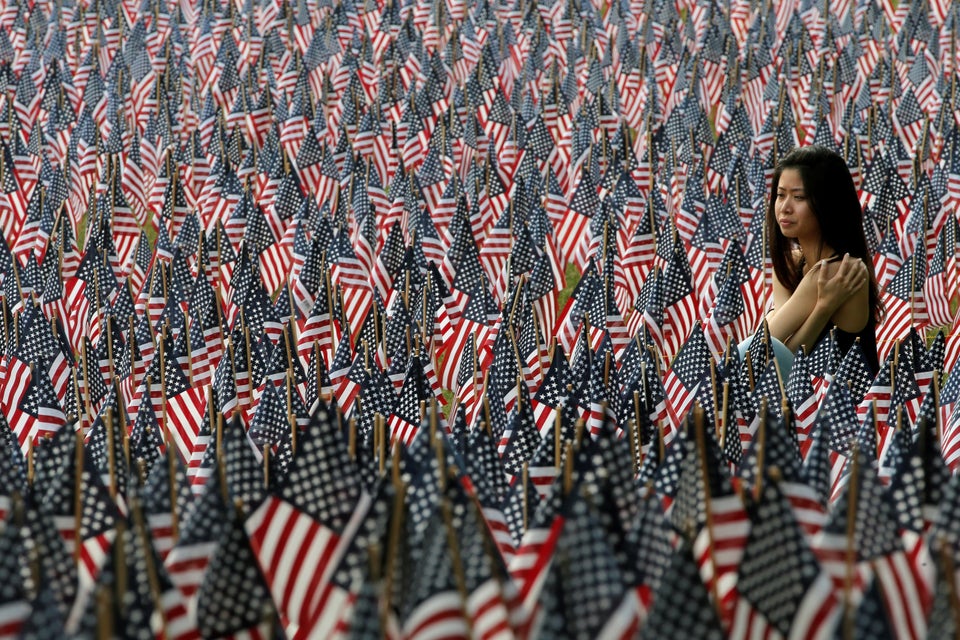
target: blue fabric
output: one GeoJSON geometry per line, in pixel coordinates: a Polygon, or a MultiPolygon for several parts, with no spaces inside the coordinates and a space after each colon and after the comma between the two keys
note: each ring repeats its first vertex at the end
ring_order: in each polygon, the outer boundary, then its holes
{"type": "MultiPolygon", "coordinates": [[[[790,373],[794,359],[794,355],[784,343],[772,336],[770,338],[775,360],[776,360],[785,386],[789,379],[790,373]]],[[[753,335],[737,345],[741,361],[742,363],[753,339],[753,335]]]]}

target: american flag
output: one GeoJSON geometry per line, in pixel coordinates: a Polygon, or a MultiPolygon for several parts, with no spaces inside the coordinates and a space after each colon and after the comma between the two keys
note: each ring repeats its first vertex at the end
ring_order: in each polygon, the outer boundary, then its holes
{"type": "Polygon", "coordinates": [[[31,612],[30,597],[23,575],[21,564],[24,553],[24,547],[25,541],[20,528],[12,526],[6,526],[0,534],[0,547],[4,552],[0,561],[0,574],[7,586],[0,602],[0,629],[6,634],[13,635],[19,633],[31,612]]]}
{"type": "Polygon", "coordinates": [[[666,394],[671,425],[674,430],[679,429],[696,392],[709,372],[710,354],[702,329],[699,324],[695,324],[679,352],[664,376],[664,390],[666,394]]]}
{"type": "Polygon", "coordinates": [[[604,535],[605,531],[583,497],[574,493],[569,499],[562,527],[556,540],[552,562],[544,579],[544,586],[535,610],[530,633],[534,635],[544,635],[561,628],[580,637],[594,637],[598,635],[613,637],[628,637],[638,631],[639,619],[635,596],[604,535]]]}
{"type": "Polygon", "coordinates": [[[259,567],[239,514],[227,517],[196,596],[196,619],[197,629],[202,636],[238,635],[242,634],[251,637],[269,637],[270,630],[276,623],[276,609],[271,598],[270,588],[259,567]]]}
{"type": "Polygon", "coordinates": [[[694,290],[690,263],[682,244],[675,238],[670,260],[663,272],[662,288],[664,328],[664,355],[670,360],[679,355],[679,350],[691,331],[698,331],[694,328],[697,318],[697,292],[694,290]]]}
{"type": "Polygon", "coordinates": [[[315,419],[298,439],[297,454],[276,494],[269,494],[246,519],[244,525],[257,560],[277,607],[287,611],[287,631],[308,630],[324,607],[330,592],[330,577],[337,564],[352,531],[363,517],[369,500],[349,460],[345,445],[331,427],[330,414],[322,411],[327,421],[325,425],[315,419]],[[304,535],[291,535],[294,530],[311,532],[304,535]]]}
{"type": "Polygon", "coordinates": [[[741,636],[778,634],[782,637],[793,637],[794,629],[804,628],[806,637],[830,637],[841,613],[840,602],[834,593],[828,576],[823,572],[796,519],[786,496],[776,481],[768,477],[763,484],[763,492],[757,503],[750,534],[745,545],[737,582],[738,597],[731,630],[732,635],[741,636]]]}
{"type": "MultiPolygon", "coordinates": [[[[195,595],[201,584],[212,554],[216,547],[229,516],[229,508],[224,499],[225,488],[218,469],[212,473],[208,482],[202,486],[202,492],[192,504],[190,508],[180,515],[179,536],[164,560],[164,566],[175,586],[189,599],[195,595]]],[[[212,447],[208,451],[216,467],[216,447],[212,447]]]]}
{"type": "Polygon", "coordinates": [[[725,637],[726,633],[708,591],[701,580],[694,552],[688,543],[683,545],[671,553],[670,562],[661,579],[659,587],[653,595],[653,603],[643,628],[644,632],[659,637],[669,637],[673,635],[718,639],[725,637]]]}
{"type": "Polygon", "coordinates": [[[798,444],[804,457],[811,443],[810,438],[815,418],[819,407],[813,386],[811,382],[804,352],[799,350],[794,360],[785,390],[788,401],[789,400],[796,429],[798,444]]]}
{"type": "Polygon", "coordinates": [[[87,450],[82,462],[81,485],[75,489],[80,497],[80,526],[76,534],[79,561],[77,567],[78,584],[76,597],[71,614],[71,618],[80,614],[89,599],[93,597],[99,574],[111,552],[118,532],[118,524],[122,516],[110,493],[116,491],[116,485],[111,483],[109,487],[102,482],[91,452],[87,450]]]}
{"type": "MultiPolygon", "coordinates": [[[[863,564],[850,619],[860,636],[882,631],[907,637],[944,629],[945,597],[934,570],[937,540],[917,530],[909,435],[888,428],[901,413],[943,463],[937,478],[960,461],[955,384],[932,382],[958,359],[956,331],[948,333],[958,265],[954,249],[958,188],[949,3],[732,4],[724,13],[690,2],[635,7],[545,5],[532,13],[479,2],[383,5],[345,2],[204,6],[12,4],[0,10],[0,420],[1,513],[18,522],[13,487],[24,488],[32,448],[33,482],[25,499],[23,567],[37,565],[22,628],[25,635],[97,634],[97,593],[117,587],[113,552],[77,600],[75,499],[99,495],[116,518],[115,551],[129,558],[128,593],[110,602],[117,627],[146,635],[271,633],[267,621],[295,636],[364,634],[350,614],[370,611],[380,632],[393,637],[433,623],[410,613],[442,612],[475,635],[523,635],[536,624],[547,634],[662,635],[730,630],[738,589],[754,577],[728,569],[689,580],[694,612],[672,596],[668,562],[703,563],[709,543],[743,538],[701,535],[697,554],[675,552],[663,527],[665,514],[680,517],[696,472],[690,442],[667,446],[690,404],[702,402],[711,437],[722,415],[715,465],[732,470],[754,516],[770,482],[753,467],[782,466],[781,488],[808,539],[839,523],[840,500],[854,478],[846,440],[883,457],[867,460],[912,516],[898,521],[904,550],[863,564]],[[788,382],[752,356],[758,395],[776,399],[784,382],[795,423],[759,414],[742,382],[733,343],[756,331],[770,302],[772,276],[764,227],[770,177],[788,149],[813,142],[841,152],[861,193],[867,237],[887,310],[878,341],[885,365],[872,381],[855,346],[844,356],[831,336],[799,359],[788,382]],[[449,444],[434,448],[419,406],[454,398],[449,444]],[[387,455],[384,421],[421,435],[387,455]],[[366,495],[401,495],[401,481],[418,490],[374,516],[366,495]],[[446,542],[443,500],[470,540],[460,548],[446,542]],[[343,464],[313,485],[317,444],[343,464]],[[419,575],[426,532],[445,575],[419,575]],[[574,607],[599,573],[609,576],[589,612],[574,607]],[[517,601],[500,563],[515,550],[521,593],[517,601]],[[353,481],[330,517],[313,503],[353,481]],[[437,450],[460,469],[441,493],[437,450]],[[798,472],[785,455],[794,432],[807,458],[798,472]],[[154,595],[146,568],[155,552],[165,559],[154,595]],[[205,577],[230,587],[252,581],[243,595],[209,585],[196,597],[205,577]],[[514,482],[490,463],[500,442],[514,482]],[[138,540],[141,498],[154,542],[138,540]],[[227,567],[205,563],[231,544],[234,558],[227,567]],[[585,537],[562,520],[596,524],[585,537]],[[455,564],[481,577],[458,584],[455,564]],[[636,447],[618,444],[634,420],[636,447]],[[588,510],[564,501],[571,486],[588,510]],[[396,454],[399,483],[386,471],[396,454]],[[307,424],[320,411],[323,434],[307,424]],[[402,520],[418,517],[413,539],[402,520]],[[944,326],[942,343],[923,340],[944,326]]],[[[718,521],[744,512],[740,497],[725,490],[712,506],[718,521]]],[[[930,522],[947,498],[931,493],[924,504],[930,522]]],[[[750,610],[769,613],[756,596],[750,610]]]]}

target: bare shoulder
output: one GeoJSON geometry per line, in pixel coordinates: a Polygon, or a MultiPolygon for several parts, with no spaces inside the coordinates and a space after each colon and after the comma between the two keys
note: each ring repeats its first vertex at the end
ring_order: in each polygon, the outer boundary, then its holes
{"type": "Polygon", "coordinates": [[[839,270],[841,266],[841,261],[836,260],[831,262],[825,262],[821,268],[825,269],[828,277],[833,277],[839,270]]]}
{"type": "MultiPolygon", "coordinates": [[[[840,270],[843,263],[843,259],[834,259],[825,262],[824,268],[826,269],[828,277],[833,277],[840,270]]],[[[850,256],[846,258],[848,263],[855,264],[863,261],[859,258],[850,256]]]]}

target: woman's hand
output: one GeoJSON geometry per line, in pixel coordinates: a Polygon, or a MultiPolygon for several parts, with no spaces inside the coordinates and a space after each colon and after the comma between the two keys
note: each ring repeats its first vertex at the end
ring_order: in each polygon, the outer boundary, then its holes
{"type": "Polygon", "coordinates": [[[817,267],[817,304],[832,314],[845,302],[864,287],[869,282],[869,273],[866,265],[863,261],[846,254],[832,275],[825,261],[821,261],[817,267]]]}

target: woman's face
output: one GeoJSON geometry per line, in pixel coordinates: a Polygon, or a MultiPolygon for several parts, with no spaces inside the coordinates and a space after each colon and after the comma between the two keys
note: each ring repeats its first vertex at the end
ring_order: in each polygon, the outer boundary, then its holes
{"type": "Polygon", "coordinates": [[[776,219],[781,232],[785,237],[798,240],[805,240],[820,241],[820,229],[818,221],[805,191],[799,171],[795,169],[786,169],[781,173],[776,194],[775,213],[776,219]]]}

